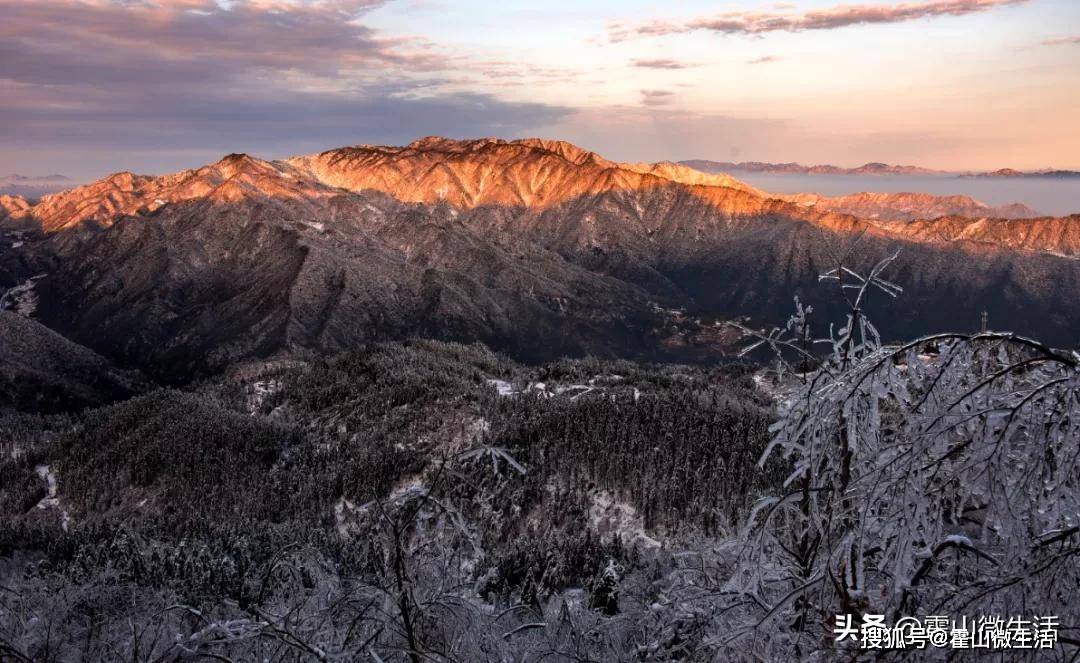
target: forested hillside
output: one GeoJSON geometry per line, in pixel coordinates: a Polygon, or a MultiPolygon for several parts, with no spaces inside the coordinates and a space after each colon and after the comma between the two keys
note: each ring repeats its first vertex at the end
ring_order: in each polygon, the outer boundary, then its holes
{"type": "MultiPolygon", "coordinates": [[[[661,591],[664,576],[689,562],[673,553],[690,542],[731,532],[755,496],[774,484],[783,472],[756,469],[772,415],[771,402],[756,389],[747,368],[734,366],[709,369],[584,360],[525,367],[477,346],[419,342],[371,345],[324,360],[251,363],[183,391],[162,389],[105,407],[57,415],[4,414],[0,460],[0,652],[17,660],[111,660],[117,651],[140,651],[145,660],[215,654],[235,660],[328,658],[345,661],[372,651],[390,661],[401,648],[487,661],[503,648],[523,646],[517,639],[593,650],[586,621],[632,609],[619,592],[633,591],[633,603],[661,591]],[[564,601],[572,610],[563,633],[544,633],[535,623],[564,601]],[[494,629],[521,634],[487,641],[494,629]]],[[[620,637],[602,646],[624,654],[630,644],[620,637]]]]}

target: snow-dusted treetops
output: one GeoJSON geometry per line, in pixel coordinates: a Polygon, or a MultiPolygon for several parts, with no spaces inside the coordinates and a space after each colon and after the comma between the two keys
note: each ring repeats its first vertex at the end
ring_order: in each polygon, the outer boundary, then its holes
{"type": "Polygon", "coordinates": [[[378,344],[324,360],[269,362],[187,391],[161,390],[77,415],[1,417],[6,429],[0,459],[0,660],[538,661],[839,661],[963,659],[962,650],[860,651],[855,641],[836,642],[836,615],[883,615],[891,623],[910,616],[1058,616],[1057,647],[1028,653],[1033,660],[1074,660],[1080,650],[1080,466],[1080,356],[1005,332],[943,333],[903,343],[887,343],[865,314],[867,298],[904,298],[901,287],[885,279],[895,255],[862,270],[856,258],[857,241],[835,250],[821,287],[836,288],[849,313],[831,326],[800,301],[787,324],[767,332],[744,328],[750,353],[771,350],[776,362],[765,374],[749,366],[698,367],[576,360],[525,368],[482,347],[429,342],[378,344]]]}

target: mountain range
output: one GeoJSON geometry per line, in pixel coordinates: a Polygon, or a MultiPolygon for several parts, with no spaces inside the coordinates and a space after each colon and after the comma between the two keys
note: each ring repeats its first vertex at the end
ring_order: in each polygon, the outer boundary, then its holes
{"type": "Polygon", "coordinates": [[[984,172],[972,171],[946,171],[908,165],[893,165],[877,162],[873,162],[851,168],[832,165],[803,165],[798,163],[738,162],[722,162],[700,159],[679,161],[680,164],[709,173],[731,172],[785,174],[880,176],[897,175],[916,176],[1000,178],[1080,178],[1080,171],[1075,171],[1056,169],[1046,169],[1031,171],[1023,171],[1007,168],[984,172]]]}
{"type": "Polygon", "coordinates": [[[1059,169],[1046,169],[1034,171],[1019,171],[1012,169],[1007,168],[994,171],[978,173],[963,174],[964,176],[982,178],[1039,178],[1062,179],[1075,179],[1080,178],[1080,171],[1065,170],[1059,169]]]}
{"type": "Polygon", "coordinates": [[[853,244],[849,264],[859,269],[898,249],[902,252],[889,276],[906,290],[896,302],[871,298],[868,310],[887,337],[904,337],[944,329],[972,329],[985,309],[993,323],[1064,345],[1075,344],[1080,308],[1066,304],[1080,287],[1080,216],[1006,219],[976,201],[888,196],[865,201],[774,197],[726,175],[704,173],[679,164],[622,164],[561,141],[480,139],[460,141],[431,136],[402,147],[359,145],[274,162],[236,153],[203,167],[163,176],[122,173],[42,198],[34,205],[6,198],[7,219],[0,221],[0,286],[33,303],[22,308],[32,320],[122,366],[166,382],[185,382],[250,357],[319,355],[378,340],[420,337],[484,343],[525,361],[585,355],[713,361],[733,352],[735,341],[719,321],[747,317],[759,327],[785,320],[795,295],[815,306],[824,322],[842,310],[818,285],[818,274],[834,266],[834,254],[853,244]]]}
{"type": "Polygon", "coordinates": [[[29,176],[17,174],[11,174],[0,177],[0,195],[15,195],[28,198],[36,198],[42,195],[63,190],[73,186],[74,181],[63,175],[56,174],[41,176],[29,176]]]}
{"type": "Polygon", "coordinates": [[[991,206],[969,196],[961,195],[939,196],[923,193],[897,193],[864,192],[840,196],[828,197],[813,193],[787,194],[774,194],[775,197],[795,203],[801,206],[842,213],[872,219],[912,221],[918,219],[932,219],[943,216],[959,216],[971,218],[1030,219],[1042,216],[1039,212],[1021,203],[1014,203],[998,206],[991,206]]]}

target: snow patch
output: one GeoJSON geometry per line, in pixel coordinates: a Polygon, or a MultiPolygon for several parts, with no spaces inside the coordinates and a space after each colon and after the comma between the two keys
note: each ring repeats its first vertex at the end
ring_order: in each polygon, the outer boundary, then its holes
{"type": "Polygon", "coordinates": [[[35,466],[35,470],[39,477],[46,482],[47,494],[35,507],[42,510],[57,509],[60,511],[62,530],[68,532],[71,519],[69,513],[62,506],[58,494],[58,480],[56,474],[48,464],[35,466]]]}
{"type": "Polygon", "coordinates": [[[493,385],[496,389],[499,396],[506,397],[514,395],[518,393],[513,387],[512,383],[499,379],[489,379],[486,383],[493,385]]]}
{"type": "Polygon", "coordinates": [[[358,507],[351,501],[341,496],[333,508],[336,529],[340,536],[347,538],[356,527],[355,520],[358,515],[364,511],[363,507],[358,507]]]}
{"type": "Polygon", "coordinates": [[[414,477],[410,479],[404,480],[393,489],[387,499],[387,501],[394,502],[402,500],[409,497],[425,495],[428,490],[425,485],[421,482],[420,477],[414,477]]]}
{"type": "Polygon", "coordinates": [[[556,395],[571,394],[568,400],[574,400],[579,397],[592,392],[595,388],[591,385],[573,384],[575,385],[561,386],[556,386],[551,392],[556,395]]]}
{"type": "Polygon", "coordinates": [[[1065,253],[1049,250],[1045,250],[1043,253],[1057,257],[1064,258],[1072,260],[1080,260],[1080,256],[1065,253]]]}
{"type": "Polygon", "coordinates": [[[250,393],[247,399],[247,408],[250,414],[254,415],[259,409],[265,401],[267,397],[279,391],[283,388],[283,384],[280,380],[273,379],[258,381],[252,384],[250,393]]]}
{"type": "Polygon", "coordinates": [[[971,539],[966,536],[957,534],[953,534],[945,537],[945,542],[959,546],[966,547],[973,547],[971,539]]]}
{"type": "Polygon", "coordinates": [[[752,377],[754,383],[758,390],[762,392],[774,401],[780,400],[780,393],[775,384],[768,380],[763,373],[755,373],[752,377]]]}
{"type": "Polygon", "coordinates": [[[591,493],[590,498],[591,503],[589,511],[590,522],[594,530],[603,535],[615,535],[624,543],[641,545],[648,548],[656,548],[661,546],[661,542],[645,533],[643,519],[632,505],[616,499],[608,490],[598,490],[591,493]]]}
{"type": "Polygon", "coordinates": [[[39,301],[34,289],[35,282],[45,275],[41,274],[28,279],[21,284],[8,289],[0,298],[0,310],[12,310],[25,317],[30,317],[36,310],[39,301]]]}

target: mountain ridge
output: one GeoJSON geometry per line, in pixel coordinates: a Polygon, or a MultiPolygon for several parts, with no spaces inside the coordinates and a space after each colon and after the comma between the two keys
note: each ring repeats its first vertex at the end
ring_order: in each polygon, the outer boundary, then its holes
{"type": "Polygon", "coordinates": [[[1080,323],[1080,311],[1059,303],[1080,286],[1080,216],[1013,221],[954,217],[909,221],[875,220],[797,205],[723,179],[662,164],[619,164],[567,143],[427,138],[404,147],[353,146],[275,162],[235,153],[205,166],[158,177],[121,173],[46,198],[13,218],[38,223],[43,234],[9,251],[10,283],[33,279],[34,319],[126,367],[137,367],[163,381],[184,381],[219,371],[244,358],[290,354],[316,356],[376,341],[414,338],[481,342],[527,362],[582,355],[714,361],[735,350],[712,323],[745,316],[763,323],[784,319],[794,293],[828,317],[837,304],[819,296],[818,275],[827,269],[837,248],[855,243],[853,268],[901,248],[893,276],[907,288],[899,308],[872,299],[868,311],[891,334],[905,337],[935,329],[973,327],[981,309],[1022,322],[1020,329],[1064,343],[1080,323]]]}
{"type": "MultiPolygon", "coordinates": [[[[931,222],[938,217],[1021,219],[1049,218],[1021,204],[992,207],[970,197],[864,193],[829,198],[815,194],[769,194],[726,176],[706,174],[670,162],[630,164],[609,161],[598,155],[563,141],[480,139],[461,141],[429,136],[399,148],[380,146],[352,146],[276,161],[266,161],[244,154],[231,154],[212,164],[159,177],[120,172],[83,186],[43,197],[36,205],[8,213],[14,218],[34,218],[48,234],[91,220],[106,226],[124,215],[155,211],[163,205],[196,199],[227,202],[247,196],[304,199],[313,204],[347,192],[378,191],[406,203],[445,204],[464,209],[490,205],[545,209],[582,197],[679,187],[732,218],[782,213],[831,230],[861,228],[869,232],[916,239],[951,234],[927,232],[925,222],[917,236],[908,234],[904,226],[887,222],[898,220],[931,222]]],[[[1072,256],[1071,241],[1028,249],[1072,256]]],[[[1003,241],[1000,231],[986,235],[992,242],[1003,241]]],[[[1025,242],[1005,242],[1001,246],[1027,246],[1025,242]]]]}

